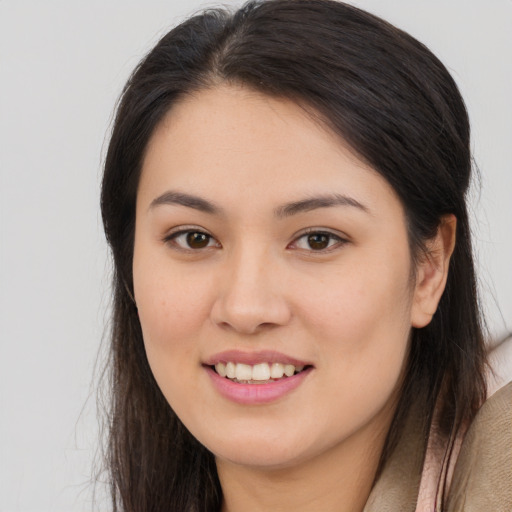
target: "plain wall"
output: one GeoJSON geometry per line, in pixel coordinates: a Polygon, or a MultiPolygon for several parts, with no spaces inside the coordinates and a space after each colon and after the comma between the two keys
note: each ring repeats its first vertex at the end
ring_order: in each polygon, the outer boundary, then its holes
{"type": "MultiPolygon", "coordinates": [[[[0,337],[0,511],[92,511],[90,482],[98,435],[93,378],[96,356],[108,322],[109,286],[109,265],[98,208],[102,158],[113,106],[131,69],[168,28],[208,2],[167,0],[128,1],[0,0],[0,337]]],[[[482,174],[482,191],[473,191],[474,233],[480,264],[483,296],[493,337],[499,337],[512,330],[512,198],[512,58],[512,0],[359,0],[352,3],[382,16],[406,30],[429,46],[451,70],[466,100],[472,122],[474,155],[482,174]]]]}

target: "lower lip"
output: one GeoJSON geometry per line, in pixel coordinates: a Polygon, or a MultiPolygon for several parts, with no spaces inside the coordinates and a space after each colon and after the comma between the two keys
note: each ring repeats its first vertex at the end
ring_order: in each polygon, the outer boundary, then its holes
{"type": "Polygon", "coordinates": [[[295,389],[300,385],[313,369],[312,367],[306,369],[290,377],[283,378],[266,384],[245,384],[237,383],[219,375],[211,367],[204,367],[211,379],[214,386],[221,395],[230,400],[237,403],[247,405],[269,403],[275,401],[289,393],[295,389]]]}

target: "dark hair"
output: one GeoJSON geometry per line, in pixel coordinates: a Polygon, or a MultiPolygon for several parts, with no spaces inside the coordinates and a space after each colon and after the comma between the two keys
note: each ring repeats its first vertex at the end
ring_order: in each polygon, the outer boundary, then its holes
{"type": "Polygon", "coordinates": [[[481,316],[478,305],[466,201],[471,171],[468,114],[455,82],[441,62],[421,43],[385,21],[349,5],[331,0],[269,0],[249,2],[234,13],[221,9],[208,10],[185,21],[165,35],[137,67],[123,90],[106,158],[101,199],[103,222],[114,260],[114,294],[111,357],[112,401],[109,423],[108,461],[114,509],[140,512],[152,510],[211,511],[220,509],[222,496],[213,455],[189,434],[160,392],[147,361],[136,307],[133,301],[132,266],[136,194],[144,153],[151,135],[171,106],[188,94],[223,83],[242,84],[269,95],[293,99],[337,135],[391,184],[405,208],[413,262],[425,255],[425,242],[435,235],[443,214],[453,214],[457,217],[456,245],[450,264],[446,288],[430,325],[412,332],[406,375],[397,408],[381,459],[381,468],[392,451],[411,404],[420,400],[426,439],[436,403],[443,402],[442,430],[451,435],[474,416],[485,395],[484,367],[485,355],[481,316]]]}

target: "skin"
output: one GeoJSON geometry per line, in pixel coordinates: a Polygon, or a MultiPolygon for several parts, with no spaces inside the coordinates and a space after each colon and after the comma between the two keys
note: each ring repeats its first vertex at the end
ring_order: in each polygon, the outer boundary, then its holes
{"type": "Polygon", "coordinates": [[[343,141],[312,120],[299,106],[289,100],[272,98],[244,87],[223,85],[193,94],[176,104],[156,130],[147,149],[138,191],[133,269],[135,295],[149,363],[164,396],[193,435],[215,454],[224,497],[223,511],[313,510],[362,511],[369,493],[396,403],[397,393],[406,360],[411,327],[422,327],[430,321],[444,288],[449,258],[454,245],[455,218],[444,217],[436,238],[430,242],[430,255],[412,270],[403,207],[389,183],[355,156],[343,141]],[[245,351],[274,350],[311,363],[315,368],[294,391],[269,404],[239,405],[219,395],[202,365],[214,353],[233,349],[245,351]],[[316,208],[284,216],[275,215],[282,204],[335,193],[358,202],[363,208],[347,204],[316,208]],[[156,200],[168,191],[197,196],[214,204],[219,210],[213,214],[192,206],[156,200]],[[185,235],[171,237],[174,232],[187,229],[208,234],[205,248],[190,248],[185,235]],[[325,249],[312,249],[303,231],[310,229],[331,234],[325,249]]]}

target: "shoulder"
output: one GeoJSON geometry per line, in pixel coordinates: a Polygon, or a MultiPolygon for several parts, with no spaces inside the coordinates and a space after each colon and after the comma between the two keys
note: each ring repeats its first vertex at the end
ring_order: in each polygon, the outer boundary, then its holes
{"type": "Polygon", "coordinates": [[[485,510],[491,510],[495,512],[510,512],[512,508],[512,381],[489,398],[482,407],[469,428],[462,444],[459,456],[455,468],[446,507],[447,512],[475,512],[485,510]]]}

